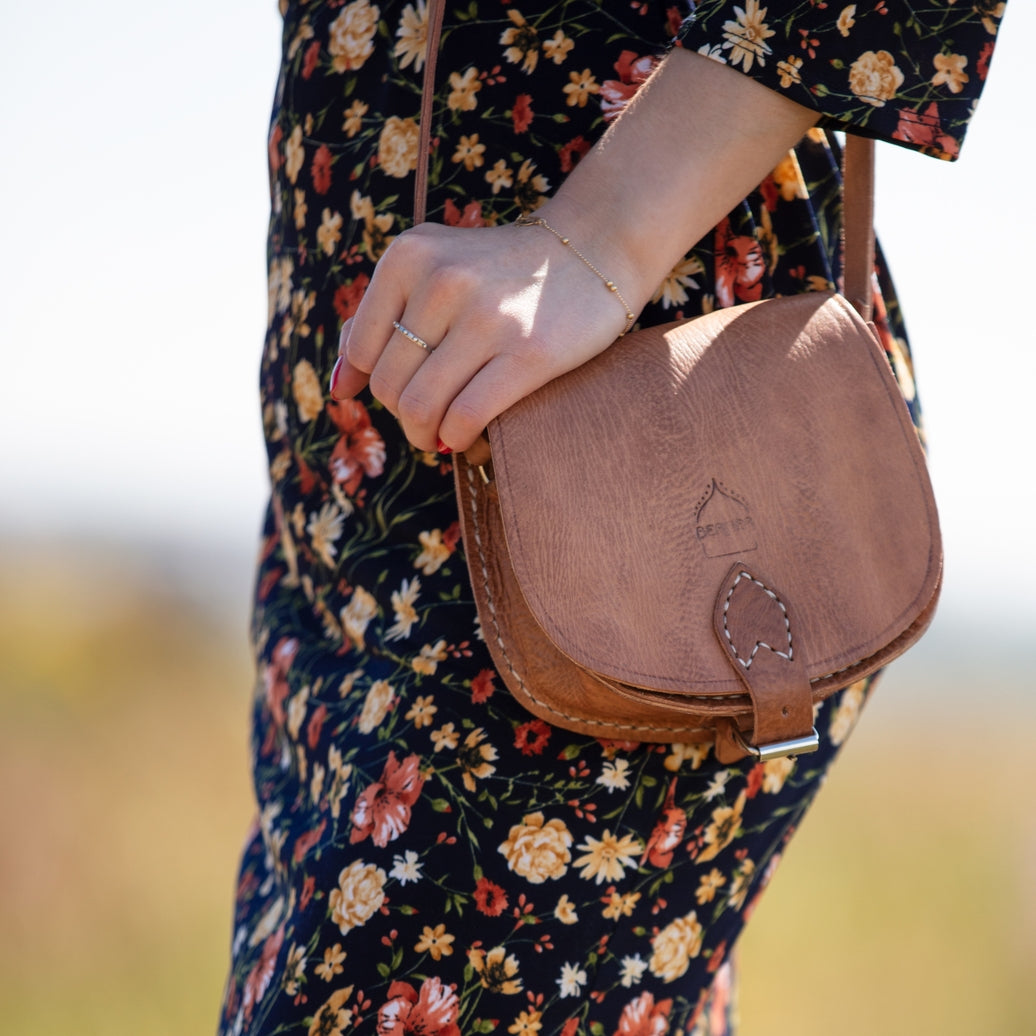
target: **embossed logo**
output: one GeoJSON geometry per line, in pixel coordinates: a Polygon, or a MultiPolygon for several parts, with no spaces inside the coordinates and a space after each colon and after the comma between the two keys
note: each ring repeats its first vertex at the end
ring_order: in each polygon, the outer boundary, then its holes
{"type": "Polygon", "coordinates": [[[696,503],[695,513],[696,537],[707,557],[719,557],[757,550],[755,526],[747,501],[739,494],[713,479],[709,487],[696,503]]]}

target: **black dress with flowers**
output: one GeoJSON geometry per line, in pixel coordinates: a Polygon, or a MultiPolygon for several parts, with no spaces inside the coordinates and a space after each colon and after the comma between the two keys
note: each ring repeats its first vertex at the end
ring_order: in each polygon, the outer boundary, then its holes
{"type": "MultiPolygon", "coordinates": [[[[370,396],[336,404],[325,395],[341,322],[355,311],[378,257],[411,219],[426,11],[423,0],[284,1],[284,51],[270,136],[269,324],[260,376],[272,491],[261,553],[253,628],[258,675],[252,748],[258,817],[245,849],[237,892],[231,967],[220,1032],[454,1036],[471,1033],[660,1036],[668,1031],[728,1032],[729,951],[868,694],[868,682],[853,685],[817,710],[823,746],[818,755],[722,767],[704,746],[606,743],[557,730],[523,712],[503,689],[480,638],[459,537],[449,461],[413,450],[370,396]]],[[[913,6],[901,0],[856,3],[642,0],[447,0],[433,116],[430,218],[467,227],[512,220],[551,194],[640,85],[674,39],[818,111],[822,124],[895,141],[946,159],[954,157],[986,73],[1004,4],[994,0],[913,6]]],[[[762,297],[828,288],[839,279],[837,164],[827,132],[818,128],[672,270],[640,317],[646,325],[762,297]]],[[[905,337],[884,271],[878,269],[878,328],[905,395],[917,415],[905,337]]]]}

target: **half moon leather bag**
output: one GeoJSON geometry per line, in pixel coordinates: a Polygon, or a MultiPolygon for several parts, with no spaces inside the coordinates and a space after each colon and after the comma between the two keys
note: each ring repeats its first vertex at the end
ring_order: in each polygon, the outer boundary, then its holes
{"type": "Polygon", "coordinates": [[[720,761],[793,754],[817,747],[813,705],[887,663],[917,641],[932,619],[941,581],[942,555],[938,518],[923,451],[888,360],[869,321],[872,292],[873,143],[850,137],[845,165],[845,293],[811,293],[733,306],[688,321],[633,331],[584,365],[553,381],[497,417],[488,427],[491,461],[455,456],[455,479],[463,538],[483,636],[505,685],[531,713],[552,724],[605,739],[671,742],[712,741],[720,761]]]}

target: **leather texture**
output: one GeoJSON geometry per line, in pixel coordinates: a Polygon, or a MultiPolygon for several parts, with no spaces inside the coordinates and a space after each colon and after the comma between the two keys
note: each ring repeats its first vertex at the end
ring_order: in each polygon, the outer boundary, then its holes
{"type": "Polygon", "coordinates": [[[462,456],[454,459],[459,511],[484,636],[504,682],[531,713],[559,726],[604,738],[665,741],[714,740],[721,760],[744,756],[744,740],[761,745],[809,736],[813,703],[882,666],[917,640],[932,618],[941,579],[942,553],[936,508],[921,447],[892,373],[873,331],[840,294],[817,293],[741,305],[679,324],[634,331],[591,361],[521,401],[490,424],[491,475],[462,456]]]}

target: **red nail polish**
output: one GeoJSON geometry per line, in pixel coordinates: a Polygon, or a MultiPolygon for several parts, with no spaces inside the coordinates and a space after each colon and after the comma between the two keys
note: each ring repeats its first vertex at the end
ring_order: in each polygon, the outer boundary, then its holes
{"type": "Polygon", "coordinates": [[[437,440],[437,451],[443,455],[448,455],[454,451],[442,441],[440,437],[437,440]]]}
{"type": "Polygon", "coordinates": [[[335,364],[330,377],[329,386],[329,392],[333,399],[335,397],[335,391],[339,375],[342,367],[343,359],[340,354],[335,364]]]}

